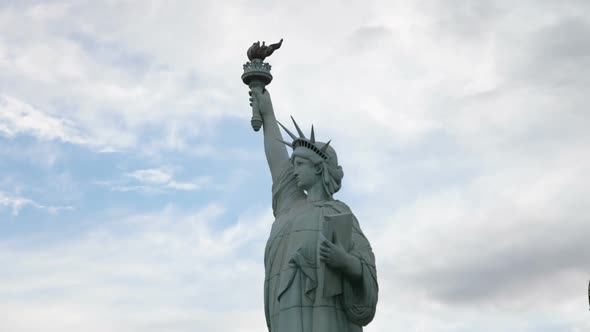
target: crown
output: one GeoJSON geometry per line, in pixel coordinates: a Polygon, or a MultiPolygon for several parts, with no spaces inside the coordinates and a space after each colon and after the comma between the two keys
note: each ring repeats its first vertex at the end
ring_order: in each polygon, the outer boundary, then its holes
{"type": "Polygon", "coordinates": [[[295,135],[282,124],[278,120],[277,122],[283,129],[294,141],[291,143],[282,140],[278,140],[288,146],[292,148],[293,150],[299,147],[304,147],[309,149],[313,151],[325,160],[331,159],[327,152],[331,140],[324,144],[323,146],[319,147],[316,144],[314,129],[312,124],[311,130],[311,134],[309,139],[307,139],[298,125],[292,116],[290,116],[298,133],[299,137],[295,135]]]}

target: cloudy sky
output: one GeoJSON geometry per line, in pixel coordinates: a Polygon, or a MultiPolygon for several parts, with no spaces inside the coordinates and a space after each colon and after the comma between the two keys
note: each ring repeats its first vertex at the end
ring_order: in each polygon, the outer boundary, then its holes
{"type": "Polygon", "coordinates": [[[0,332],[75,331],[104,332],[265,331],[262,293],[264,245],[273,221],[270,205],[270,179],[263,153],[261,133],[251,131],[247,87],[240,81],[246,50],[255,40],[286,41],[270,59],[275,79],[269,88],[279,121],[292,115],[307,129],[314,123],[319,140],[332,139],[345,173],[342,190],[336,197],[351,206],[373,246],[377,259],[380,294],[377,316],[366,332],[402,331],[590,331],[587,290],[590,273],[590,116],[587,97],[590,90],[590,1],[519,1],[465,0],[377,1],[337,0],[315,1],[48,1],[0,0],[0,332]]]}

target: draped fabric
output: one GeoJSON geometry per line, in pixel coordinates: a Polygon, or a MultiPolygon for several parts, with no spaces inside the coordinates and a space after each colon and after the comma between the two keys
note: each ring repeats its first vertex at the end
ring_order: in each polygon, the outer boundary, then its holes
{"type": "Polygon", "coordinates": [[[342,293],[328,297],[323,296],[324,273],[328,267],[319,260],[319,245],[323,239],[322,224],[325,215],[351,212],[347,205],[337,200],[314,202],[307,202],[305,193],[297,187],[291,165],[286,165],[282,174],[273,185],[273,210],[275,218],[265,250],[265,278],[264,289],[266,321],[270,332],[361,332],[363,326],[371,321],[375,313],[378,289],[375,265],[375,259],[368,241],[362,232],[356,218],[353,219],[352,246],[349,253],[359,258],[362,265],[362,276],[360,281],[353,282],[342,276],[342,293]]]}

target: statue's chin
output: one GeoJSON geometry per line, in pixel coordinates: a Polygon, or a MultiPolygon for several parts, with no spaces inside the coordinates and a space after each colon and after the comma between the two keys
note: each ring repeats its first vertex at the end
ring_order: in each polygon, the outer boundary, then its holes
{"type": "Polygon", "coordinates": [[[311,185],[297,181],[297,186],[298,188],[303,190],[307,192],[309,189],[313,187],[313,185],[311,185]]]}
{"type": "Polygon", "coordinates": [[[297,180],[297,187],[300,189],[304,190],[308,190],[309,188],[309,186],[307,186],[299,180],[297,180]]]}

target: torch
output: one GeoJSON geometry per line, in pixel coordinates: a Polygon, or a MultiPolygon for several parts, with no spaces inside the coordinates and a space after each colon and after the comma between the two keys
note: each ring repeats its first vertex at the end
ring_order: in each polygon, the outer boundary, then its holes
{"type": "MultiPolygon", "coordinates": [[[[247,54],[250,61],[243,65],[244,72],[241,77],[242,81],[249,86],[251,90],[256,88],[262,90],[272,81],[273,77],[270,72],[272,66],[268,63],[264,62],[264,59],[269,56],[282,45],[283,39],[281,39],[280,42],[266,46],[264,40],[261,46],[259,41],[255,43],[248,49],[247,54]]],[[[255,101],[252,105],[252,115],[251,124],[254,131],[259,131],[263,123],[259,108],[255,101]]]]}

